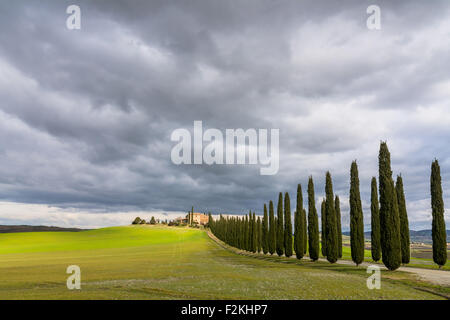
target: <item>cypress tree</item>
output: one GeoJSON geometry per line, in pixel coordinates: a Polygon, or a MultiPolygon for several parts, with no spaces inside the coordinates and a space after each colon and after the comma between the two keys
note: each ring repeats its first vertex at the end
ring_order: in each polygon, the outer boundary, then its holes
{"type": "Polygon", "coordinates": [[[298,231],[299,227],[298,223],[299,217],[297,213],[297,211],[295,211],[294,214],[294,239],[293,243],[294,247],[294,251],[296,254],[297,258],[298,258],[297,254],[298,250],[297,244],[298,238],[298,231]]]}
{"type": "Polygon", "coordinates": [[[253,242],[252,225],[252,216],[250,212],[248,215],[248,251],[251,252],[252,250],[253,245],[252,240],[253,242]]]}
{"type": "Polygon", "coordinates": [[[254,245],[253,252],[257,253],[258,251],[258,245],[259,233],[258,235],[259,227],[258,229],[257,219],[255,213],[253,213],[254,231],[254,245]]]}
{"type": "Polygon", "coordinates": [[[257,246],[258,246],[257,242],[258,240],[257,227],[256,220],[256,216],[255,212],[253,212],[252,219],[252,252],[256,253],[255,252],[257,251],[257,246]]]}
{"type": "Polygon", "coordinates": [[[271,200],[269,203],[269,233],[268,248],[269,252],[271,255],[275,253],[276,249],[276,226],[274,214],[274,208],[273,203],[271,200]]]}
{"type": "Polygon", "coordinates": [[[321,252],[324,257],[326,257],[326,238],[325,234],[326,224],[326,212],[325,199],[323,199],[321,205],[321,252]]]}
{"type": "Polygon", "coordinates": [[[268,218],[267,207],[265,203],[264,205],[264,213],[262,221],[262,232],[261,230],[262,236],[261,234],[262,241],[261,245],[262,247],[263,253],[266,254],[269,252],[269,235],[268,222],[268,218]]]}
{"type": "Polygon", "coordinates": [[[406,202],[404,192],[403,181],[401,175],[397,176],[396,187],[397,199],[399,211],[400,229],[401,250],[402,258],[402,263],[406,264],[410,262],[410,244],[409,225],[406,207],[406,202]]]}
{"type": "Polygon", "coordinates": [[[379,158],[379,185],[380,207],[380,226],[382,261],[389,270],[396,270],[401,264],[400,225],[396,193],[392,176],[390,158],[390,154],[386,143],[382,142],[380,145],[379,158]]]}
{"type": "Polygon", "coordinates": [[[341,220],[340,201],[339,196],[336,195],[335,200],[336,221],[337,231],[337,236],[338,244],[337,242],[338,248],[338,258],[342,258],[342,235],[341,220]]]}
{"type": "Polygon", "coordinates": [[[252,252],[253,244],[253,234],[252,221],[252,217],[251,210],[248,215],[248,244],[247,251],[252,252]]]}
{"type": "Polygon", "coordinates": [[[304,213],[303,206],[303,202],[302,189],[300,184],[298,184],[297,193],[297,199],[296,210],[294,218],[294,225],[295,229],[294,234],[294,246],[297,259],[301,259],[304,255],[305,251],[304,244],[304,225],[303,217],[304,213]]]}
{"type": "Polygon", "coordinates": [[[351,165],[350,180],[350,231],[351,253],[352,259],[355,264],[358,265],[364,260],[364,233],[363,214],[360,196],[360,188],[357,164],[354,160],[351,165]]]}
{"type": "Polygon", "coordinates": [[[242,217],[240,219],[240,249],[242,250],[246,249],[244,248],[245,244],[245,219],[246,218],[242,217]]]}
{"type": "Polygon", "coordinates": [[[326,248],[327,260],[331,263],[335,263],[338,258],[338,246],[337,225],[335,209],[335,203],[332,184],[331,174],[328,171],[326,174],[326,184],[325,188],[326,196],[325,208],[326,212],[325,214],[326,218],[326,229],[325,227],[326,235],[326,248]]]}
{"type": "Polygon", "coordinates": [[[247,251],[251,252],[252,250],[252,238],[253,240],[252,231],[252,216],[250,212],[248,215],[248,227],[247,225],[248,233],[248,238],[247,243],[248,243],[247,247],[247,251]]]}
{"type": "Polygon", "coordinates": [[[241,249],[244,250],[245,250],[245,240],[246,242],[245,237],[245,216],[241,218],[241,249]]]}
{"type": "Polygon", "coordinates": [[[233,217],[229,217],[228,219],[227,217],[228,231],[228,242],[231,246],[235,247],[235,230],[234,219],[233,217]]]}
{"type": "Polygon", "coordinates": [[[380,229],[379,208],[377,186],[376,178],[373,177],[371,183],[371,249],[372,259],[375,261],[380,261],[381,257],[380,229]]]}
{"type": "Polygon", "coordinates": [[[433,261],[441,267],[446,264],[447,256],[446,233],[446,229],[444,215],[444,204],[443,199],[441,181],[440,168],[437,158],[432,164],[431,169],[430,187],[431,193],[432,219],[432,229],[433,251],[433,261]]]}
{"type": "Polygon", "coordinates": [[[283,197],[281,192],[280,191],[279,196],[277,210],[277,232],[276,249],[277,253],[279,256],[283,255],[284,251],[284,233],[283,212],[283,197]]]}
{"type": "Polygon", "coordinates": [[[248,217],[246,214],[244,224],[244,250],[249,251],[249,226],[248,217]]]}
{"type": "Polygon", "coordinates": [[[305,255],[307,251],[307,236],[308,238],[307,231],[308,226],[307,224],[306,211],[303,207],[302,213],[303,227],[303,250],[304,248],[303,254],[305,255]]]}
{"type": "Polygon", "coordinates": [[[227,219],[228,227],[228,243],[232,246],[234,246],[234,241],[233,236],[234,238],[234,231],[233,227],[234,227],[233,221],[234,223],[234,218],[230,217],[227,219]]]}
{"type": "Polygon", "coordinates": [[[284,238],[285,256],[288,257],[292,256],[293,243],[291,242],[293,241],[292,236],[292,224],[291,217],[290,202],[290,198],[288,192],[286,192],[285,195],[284,202],[285,200],[284,209],[285,214],[284,219],[284,238]]]}
{"type": "Polygon", "coordinates": [[[208,218],[208,222],[206,226],[208,228],[210,228],[211,223],[212,225],[212,219],[213,221],[211,213],[209,211],[208,218]]]}
{"type": "Polygon", "coordinates": [[[260,217],[258,215],[257,222],[257,236],[258,234],[257,243],[257,251],[258,253],[262,251],[262,225],[260,217]]]}
{"type": "Polygon", "coordinates": [[[241,249],[242,249],[242,221],[240,217],[237,217],[237,233],[238,241],[237,239],[238,248],[241,249]]]}
{"type": "Polygon", "coordinates": [[[241,218],[237,217],[235,219],[235,231],[236,243],[236,247],[240,249],[240,237],[241,235],[240,230],[241,222],[240,224],[240,219],[241,218]]]}
{"type": "Polygon", "coordinates": [[[309,256],[312,261],[318,260],[319,256],[319,236],[318,217],[315,205],[315,197],[314,186],[312,177],[309,177],[308,186],[308,230],[309,256]]]}
{"type": "Polygon", "coordinates": [[[240,218],[236,217],[234,219],[234,227],[235,237],[234,235],[235,239],[235,247],[238,248],[239,248],[239,219],[240,218]]]}

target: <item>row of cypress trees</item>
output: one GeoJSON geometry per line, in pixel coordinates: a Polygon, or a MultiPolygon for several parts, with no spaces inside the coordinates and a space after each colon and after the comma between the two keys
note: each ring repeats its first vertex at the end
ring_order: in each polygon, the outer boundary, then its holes
{"type": "MultiPolygon", "coordinates": [[[[409,225],[402,176],[398,175],[395,184],[392,175],[390,155],[386,142],[381,142],[379,153],[379,195],[377,191],[377,181],[374,176],[371,181],[371,254],[374,261],[381,260],[389,270],[395,270],[402,264],[410,263],[410,244],[409,225]]],[[[431,197],[433,212],[433,259],[440,267],[446,263],[446,237],[440,173],[439,162],[435,160],[432,165],[431,184],[431,197]]],[[[360,196],[358,169],[356,161],[351,164],[350,177],[350,236],[352,260],[358,265],[364,260],[364,230],[363,215],[360,196]]]]}
{"type": "Polygon", "coordinates": [[[219,220],[214,220],[210,215],[209,227],[216,237],[228,244],[237,248],[251,252],[261,252],[262,250],[267,248],[267,241],[263,241],[263,233],[264,217],[262,222],[259,216],[257,218],[255,212],[250,212],[249,214],[242,217],[229,217],[225,218],[221,214],[219,220]]]}
{"type": "MultiPolygon", "coordinates": [[[[313,178],[309,176],[308,187],[308,214],[303,207],[302,187],[298,183],[296,209],[294,213],[294,227],[292,231],[290,198],[288,193],[279,193],[276,218],[275,218],[273,201],[269,201],[269,210],[265,203],[262,221],[257,220],[254,212],[242,218],[236,217],[225,218],[221,216],[217,221],[210,219],[211,230],[217,237],[230,245],[247,251],[292,256],[294,252],[297,258],[302,259],[309,250],[309,258],[314,261],[318,260],[321,245],[321,252],[332,264],[342,257],[342,242],[340,198],[334,195],[331,174],[327,171],[325,182],[325,197],[321,204],[321,240],[319,244],[319,225],[316,207],[313,178]]],[[[371,252],[373,261],[381,260],[389,270],[396,270],[402,263],[407,264],[410,260],[410,246],[409,227],[402,175],[397,176],[395,184],[392,175],[390,154],[386,143],[381,141],[379,153],[379,194],[377,188],[377,181],[374,176],[371,181],[371,252]]],[[[433,253],[433,260],[440,266],[444,265],[447,259],[446,242],[446,233],[439,162],[435,160],[432,164],[430,184],[431,188],[433,253]]],[[[364,261],[364,251],[365,247],[363,213],[360,194],[360,186],[357,162],[353,160],[350,170],[350,237],[351,257],[357,266],[364,261]]]]}
{"type": "MultiPolygon", "coordinates": [[[[251,252],[260,252],[289,257],[295,254],[298,259],[302,259],[309,249],[309,258],[314,261],[318,260],[320,251],[319,236],[319,227],[317,211],[315,205],[315,195],[313,178],[310,177],[308,183],[308,215],[303,206],[303,196],[301,184],[297,188],[297,202],[294,214],[294,227],[292,227],[291,205],[289,193],[279,193],[277,207],[277,214],[275,218],[273,201],[269,201],[269,210],[264,203],[262,221],[256,220],[254,212],[242,217],[222,217],[217,220],[210,219],[209,225],[211,230],[219,239],[232,246],[251,252]],[[255,233],[257,238],[253,240],[255,233]]],[[[330,172],[326,176],[326,183],[327,203],[326,211],[322,213],[322,221],[327,221],[327,226],[323,226],[323,234],[322,238],[323,246],[329,250],[323,254],[332,263],[342,256],[342,242],[340,204],[338,195],[334,198],[330,172]]]]}
{"type": "MultiPolygon", "coordinates": [[[[392,175],[390,155],[386,142],[381,142],[379,154],[379,203],[378,199],[375,176],[372,178],[371,189],[371,221],[372,225],[371,238],[372,257],[374,261],[382,260],[386,267],[391,270],[397,269],[402,263],[406,264],[410,262],[410,244],[409,225],[406,207],[402,175],[397,176],[395,184],[392,175]]],[[[445,264],[447,259],[446,238],[446,233],[440,171],[438,160],[432,162],[431,170],[430,187],[431,195],[432,219],[433,261],[441,267],[445,264]]]]}

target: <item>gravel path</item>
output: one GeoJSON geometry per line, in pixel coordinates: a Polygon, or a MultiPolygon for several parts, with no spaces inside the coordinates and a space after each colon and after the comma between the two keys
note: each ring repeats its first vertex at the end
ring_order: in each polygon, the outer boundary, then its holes
{"type": "MultiPolygon", "coordinates": [[[[450,287],[450,271],[444,270],[440,270],[420,268],[410,267],[404,266],[406,267],[401,267],[396,270],[400,271],[407,272],[416,274],[421,280],[425,281],[442,286],[450,287]]],[[[384,265],[377,263],[364,262],[359,266],[364,266],[366,267],[370,265],[375,265],[379,266],[383,270],[388,270],[384,265]]],[[[338,260],[336,263],[348,265],[356,265],[352,261],[348,260],[338,260]]],[[[327,262],[327,260],[323,258],[320,258],[319,261],[327,262]]]]}

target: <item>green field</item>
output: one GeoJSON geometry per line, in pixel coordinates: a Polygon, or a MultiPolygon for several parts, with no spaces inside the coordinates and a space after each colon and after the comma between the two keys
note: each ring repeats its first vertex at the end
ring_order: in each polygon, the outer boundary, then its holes
{"type": "Polygon", "coordinates": [[[400,272],[384,272],[381,290],[369,290],[366,286],[367,273],[364,268],[318,262],[314,263],[292,259],[280,259],[269,257],[256,258],[239,255],[224,249],[208,237],[205,231],[197,229],[144,225],[108,228],[79,232],[48,232],[0,234],[0,299],[441,299],[442,297],[426,291],[435,288],[417,282],[407,274],[400,272]],[[70,265],[80,265],[82,282],[81,290],[68,290],[66,286],[66,268],[70,265]]]}

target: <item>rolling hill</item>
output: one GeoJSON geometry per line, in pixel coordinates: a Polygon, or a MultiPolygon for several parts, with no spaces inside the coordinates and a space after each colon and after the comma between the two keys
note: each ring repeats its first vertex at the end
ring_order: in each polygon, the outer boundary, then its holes
{"type": "Polygon", "coordinates": [[[70,228],[65,228],[50,226],[40,226],[20,225],[0,225],[0,233],[10,233],[31,232],[50,232],[59,231],[76,232],[86,230],[88,229],[70,228]]]}

